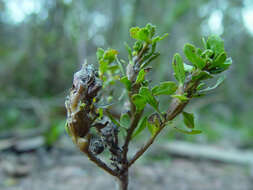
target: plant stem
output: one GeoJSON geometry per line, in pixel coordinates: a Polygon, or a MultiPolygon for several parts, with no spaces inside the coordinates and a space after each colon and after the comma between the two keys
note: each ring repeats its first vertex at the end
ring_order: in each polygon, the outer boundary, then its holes
{"type": "Polygon", "coordinates": [[[89,151],[86,153],[89,159],[90,160],[96,164],[97,166],[101,168],[108,173],[113,176],[117,176],[117,173],[109,167],[102,161],[96,157],[91,153],[89,151]]]}
{"type": "Polygon", "coordinates": [[[128,170],[127,168],[125,172],[124,170],[124,173],[118,178],[119,182],[118,181],[119,185],[118,190],[127,190],[128,188],[128,170]]]}

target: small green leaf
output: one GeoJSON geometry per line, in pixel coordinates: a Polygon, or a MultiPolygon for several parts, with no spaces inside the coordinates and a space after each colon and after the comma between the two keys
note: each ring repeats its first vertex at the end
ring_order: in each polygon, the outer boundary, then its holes
{"type": "Polygon", "coordinates": [[[130,36],[134,39],[142,41],[149,42],[150,40],[149,35],[150,35],[149,31],[146,27],[144,28],[134,27],[130,29],[130,36]]]}
{"type": "Polygon", "coordinates": [[[195,47],[196,46],[194,46],[190,44],[185,44],[184,49],[184,53],[186,57],[191,63],[197,67],[197,68],[202,69],[205,67],[205,61],[199,56],[195,47]]]}
{"type": "Polygon", "coordinates": [[[147,117],[143,117],[143,119],[142,117],[138,124],[132,136],[132,138],[136,137],[138,135],[146,128],[147,124],[147,117]]]}
{"type": "Polygon", "coordinates": [[[183,61],[181,56],[179,55],[181,54],[176,53],[173,58],[172,65],[173,69],[175,73],[175,77],[181,85],[182,84],[183,84],[185,80],[185,74],[183,61]]]}
{"type": "Polygon", "coordinates": [[[110,63],[109,64],[113,62],[116,58],[116,55],[119,53],[114,49],[109,49],[105,51],[104,56],[104,60],[106,60],[110,63]]]}
{"type": "Polygon", "coordinates": [[[146,73],[144,69],[141,69],[138,74],[136,81],[136,84],[138,84],[144,81],[146,73]]]}
{"type": "Polygon", "coordinates": [[[205,85],[206,84],[202,82],[197,86],[196,90],[201,90],[205,85]]]}
{"type": "Polygon", "coordinates": [[[121,126],[119,122],[118,123],[117,119],[114,118],[110,112],[106,111],[106,114],[112,122],[113,123],[117,126],[121,126]]]}
{"type": "Polygon", "coordinates": [[[207,44],[205,38],[203,36],[202,41],[202,43],[205,49],[207,49],[207,44]]]}
{"type": "Polygon", "coordinates": [[[185,72],[192,72],[194,69],[194,67],[190,65],[184,63],[184,68],[185,72]]]}
{"type": "Polygon", "coordinates": [[[98,108],[99,119],[102,119],[103,115],[103,109],[102,108],[98,108]]]}
{"type": "Polygon", "coordinates": [[[176,83],[171,81],[166,81],[168,82],[162,82],[158,85],[153,88],[152,89],[152,93],[154,96],[161,95],[170,95],[174,93],[175,93],[175,92],[177,89],[177,85],[176,83]]]}
{"type": "Polygon", "coordinates": [[[196,72],[192,78],[193,81],[200,80],[204,80],[209,79],[214,77],[209,73],[210,72],[198,70],[198,72],[196,72]]]}
{"type": "Polygon", "coordinates": [[[135,94],[132,96],[132,100],[136,107],[137,111],[138,112],[142,111],[145,107],[147,102],[145,97],[139,94],[135,94]]]}
{"type": "Polygon", "coordinates": [[[129,60],[133,59],[132,58],[132,51],[129,45],[125,42],[124,45],[125,45],[127,52],[128,50],[129,60]]]}
{"type": "Polygon", "coordinates": [[[185,102],[183,101],[188,101],[189,99],[189,98],[183,95],[175,94],[176,95],[171,95],[171,97],[179,99],[179,100],[185,102]]]}
{"type": "Polygon", "coordinates": [[[212,51],[213,50],[207,49],[200,55],[206,58],[211,58],[213,56],[214,52],[212,51]]]}
{"type": "Polygon", "coordinates": [[[129,33],[130,31],[130,35],[133,39],[137,39],[138,37],[138,33],[140,30],[140,28],[138,27],[132,27],[131,29],[130,27],[129,33]]]}
{"type": "Polygon", "coordinates": [[[220,77],[219,77],[216,84],[214,86],[210,87],[207,88],[199,91],[199,93],[201,93],[205,92],[210,91],[216,88],[224,81],[225,77],[224,75],[220,77]]]}
{"type": "Polygon", "coordinates": [[[99,60],[103,59],[104,53],[104,49],[100,48],[98,48],[96,53],[97,59],[97,60],[101,61],[99,60]]]}
{"type": "Polygon", "coordinates": [[[141,68],[145,68],[147,66],[161,54],[158,52],[155,53],[147,60],[141,65],[141,68]]]}
{"type": "Polygon", "coordinates": [[[207,44],[207,48],[213,50],[215,54],[215,56],[219,55],[220,53],[224,52],[224,41],[217,35],[212,35],[208,37],[207,44]]]}
{"type": "Polygon", "coordinates": [[[144,28],[142,28],[138,33],[137,40],[143,40],[141,41],[149,42],[150,37],[149,39],[149,33],[148,29],[144,28]]]}
{"type": "Polygon", "coordinates": [[[195,124],[194,126],[194,114],[185,112],[182,112],[184,120],[185,125],[189,128],[194,128],[195,124]]]}
{"type": "Polygon", "coordinates": [[[125,87],[129,92],[131,89],[131,85],[132,85],[130,80],[128,80],[127,76],[125,76],[120,79],[120,80],[125,86],[125,87]]]}
{"type": "Polygon", "coordinates": [[[99,62],[99,73],[101,77],[108,69],[108,62],[106,62],[102,60],[100,61],[99,62]]]}
{"type": "Polygon", "coordinates": [[[227,58],[227,56],[225,52],[223,52],[217,56],[210,68],[220,67],[226,60],[227,58]]]}
{"type": "Polygon", "coordinates": [[[148,23],[146,26],[147,30],[148,29],[150,37],[149,35],[150,39],[151,38],[155,35],[156,27],[157,26],[150,24],[152,23],[148,23]]]}
{"type": "Polygon", "coordinates": [[[150,90],[146,87],[141,87],[139,93],[141,95],[145,98],[147,103],[151,105],[151,106],[157,110],[158,108],[158,103],[154,96],[152,94],[150,90]]]}
{"type": "Polygon", "coordinates": [[[182,133],[187,134],[193,135],[202,133],[202,131],[198,130],[193,130],[189,131],[185,130],[175,127],[174,127],[176,130],[182,133]]]}
{"type": "Polygon", "coordinates": [[[159,128],[154,124],[152,124],[148,122],[147,123],[148,129],[152,136],[154,136],[159,128]]]}
{"type": "Polygon", "coordinates": [[[65,126],[65,130],[69,136],[72,136],[68,126],[68,122],[66,120],[65,126]]]}
{"type": "Polygon", "coordinates": [[[128,114],[126,113],[127,114],[122,114],[120,118],[120,126],[127,128],[129,127],[131,119],[130,118],[128,114]]]}
{"type": "Polygon", "coordinates": [[[164,34],[161,38],[160,36],[155,36],[157,37],[153,38],[152,42],[153,43],[151,44],[156,43],[162,40],[168,36],[168,33],[164,34]]]}

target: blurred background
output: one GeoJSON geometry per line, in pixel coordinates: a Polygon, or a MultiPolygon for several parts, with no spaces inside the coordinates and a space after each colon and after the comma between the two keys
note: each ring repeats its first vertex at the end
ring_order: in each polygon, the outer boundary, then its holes
{"type": "MultiPolygon", "coordinates": [[[[85,59],[90,63],[96,64],[96,51],[97,47],[118,49],[120,58],[127,59],[127,53],[122,42],[132,42],[128,33],[129,28],[133,26],[144,26],[149,22],[157,26],[159,34],[167,33],[170,35],[158,45],[161,55],[159,59],[152,64],[153,70],[151,78],[154,82],[171,79],[172,73],[170,64],[173,54],[177,52],[181,53],[184,43],[189,42],[201,47],[201,37],[211,34],[221,35],[225,42],[225,48],[233,60],[232,67],[225,73],[227,80],[211,94],[203,98],[194,100],[187,110],[197,114],[196,122],[197,128],[204,132],[200,135],[183,135],[173,131],[166,131],[162,139],[181,140],[189,142],[249,150],[253,149],[253,60],[253,0],[179,0],[160,0],[156,1],[150,0],[109,0],[105,1],[95,0],[0,0],[0,140],[5,140],[9,138],[27,138],[42,134],[46,141],[47,146],[51,146],[64,135],[65,113],[64,100],[72,83],[73,73],[78,70],[85,59]]],[[[182,125],[180,117],[177,124],[182,125]]]]}

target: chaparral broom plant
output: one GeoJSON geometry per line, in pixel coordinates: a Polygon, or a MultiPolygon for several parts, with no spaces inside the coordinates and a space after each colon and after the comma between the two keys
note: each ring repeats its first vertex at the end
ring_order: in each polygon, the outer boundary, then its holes
{"type": "Polygon", "coordinates": [[[151,63],[161,54],[156,49],[157,43],[165,38],[167,34],[160,36],[156,35],[156,27],[148,23],[144,28],[134,27],[130,29],[130,36],[136,41],[131,49],[130,45],[125,44],[128,54],[128,62],[118,58],[118,52],[112,48],[106,50],[99,48],[96,53],[99,65],[99,67],[97,71],[92,64],[84,63],[79,71],[74,74],[73,85],[67,98],[65,103],[67,111],[67,118],[66,129],[73,141],[82,152],[93,162],[102,169],[118,179],[120,190],[127,190],[128,184],[129,169],[146,151],[152,144],[159,134],[164,128],[169,127],[174,118],[182,114],[184,122],[189,130],[185,130],[175,127],[176,130],[188,134],[198,134],[202,132],[194,129],[194,114],[185,112],[184,109],[193,98],[201,96],[216,88],[224,80],[223,76],[219,77],[216,84],[212,87],[206,87],[205,81],[213,78],[217,75],[228,69],[232,62],[224,50],[224,42],[219,36],[213,35],[203,40],[203,48],[197,48],[191,44],[185,44],[183,51],[187,60],[187,65],[179,53],[175,53],[171,64],[174,71],[174,76],[177,82],[171,81],[163,81],[155,85],[151,85],[146,75],[152,70],[151,63]],[[138,135],[142,133],[146,127],[150,132],[150,137],[137,152],[130,156],[128,155],[130,142],[138,135]],[[166,96],[168,100],[167,110],[161,110],[159,104],[159,96],[166,96]],[[122,108],[120,116],[114,111],[117,106],[122,108]],[[147,107],[152,109],[154,113],[147,112],[147,107]]]}

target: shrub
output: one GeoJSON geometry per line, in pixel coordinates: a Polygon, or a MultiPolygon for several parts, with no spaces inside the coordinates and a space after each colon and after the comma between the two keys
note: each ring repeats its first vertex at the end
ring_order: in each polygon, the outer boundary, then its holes
{"type": "Polygon", "coordinates": [[[73,86],[66,100],[67,118],[66,129],[73,141],[82,152],[93,162],[98,166],[119,180],[119,186],[121,190],[126,190],[128,186],[128,173],[129,169],[143,154],[152,144],[158,135],[164,128],[169,126],[175,117],[182,113],[184,122],[189,130],[185,130],[175,127],[180,132],[188,134],[198,134],[202,132],[194,129],[194,115],[183,110],[192,98],[201,97],[221,84],[225,77],[221,76],[213,87],[206,87],[205,81],[228,69],[232,62],[230,57],[228,58],[224,49],[224,42],[219,36],[213,35],[203,40],[203,48],[197,48],[191,44],[186,44],[183,49],[186,59],[189,64],[184,63],[183,58],[177,53],[173,56],[172,65],[176,81],[164,81],[152,87],[146,75],[153,69],[149,65],[161,54],[156,49],[157,43],[165,38],[167,34],[160,36],[156,36],[156,27],[151,24],[147,24],[144,28],[134,27],[130,29],[130,36],[136,40],[132,48],[129,45],[125,44],[128,54],[128,62],[119,59],[117,50],[111,49],[106,50],[99,48],[97,51],[97,57],[99,64],[98,72],[91,64],[84,63],[80,71],[74,73],[73,86]],[[146,127],[149,130],[151,135],[148,141],[130,158],[128,157],[129,144],[136,136],[141,134],[146,127]],[[168,109],[164,111],[159,108],[159,96],[164,96],[168,97],[168,109]],[[122,108],[120,117],[117,116],[112,109],[113,105],[121,103],[122,108]],[[109,152],[110,158],[110,163],[104,159],[106,156],[105,152],[109,152]],[[153,113],[147,114],[146,108],[148,107],[153,109],[153,113]],[[124,86],[124,91],[119,90],[120,86],[124,86]],[[117,98],[119,91],[123,93],[117,98]]]}

